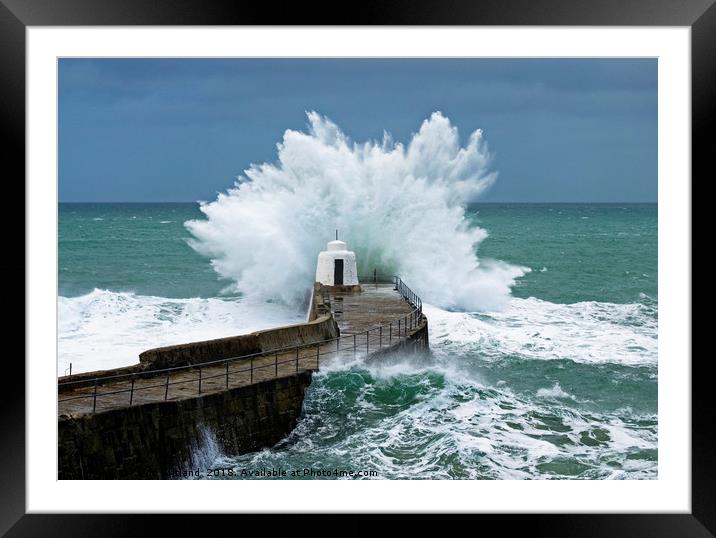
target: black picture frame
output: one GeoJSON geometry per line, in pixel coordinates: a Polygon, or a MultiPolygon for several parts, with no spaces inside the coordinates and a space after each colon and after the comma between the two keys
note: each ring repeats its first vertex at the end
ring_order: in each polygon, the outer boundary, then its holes
{"type": "MultiPolygon", "coordinates": [[[[25,31],[27,26],[138,25],[280,25],[284,24],[415,25],[689,26],[692,32],[692,179],[699,176],[703,183],[716,177],[708,129],[715,123],[716,95],[716,7],[713,0],[457,0],[443,2],[387,1],[356,5],[353,9],[290,2],[278,9],[270,3],[191,0],[0,0],[0,111],[4,168],[15,171],[13,178],[25,177],[25,31]]],[[[709,354],[692,359],[692,510],[690,514],[574,514],[490,515],[470,516],[469,526],[478,525],[481,533],[496,528],[502,535],[522,530],[531,534],[555,536],[714,536],[716,529],[716,467],[714,463],[714,407],[710,397],[709,354]]],[[[0,531],[8,536],[117,536],[136,532],[158,523],[163,533],[187,534],[197,522],[198,516],[156,515],[91,515],[61,514],[29,515],[25,513],[25,413],[24,364],[6,359],[2,375],[16,381],[3,387],[2,423],[0,497],[0,531]]],[[[241,525],[254,524],[280,532],[283,527],[290,533],[304,525],[313,532],[331,531],[331,521],[323,519],[319,529],[310,516],[290,516],[295,520],[276,523],[273,516],[241,516],[241,525]]],[[[222,532],[236,528],[235,516],[213,515],[210,527],[196,532],[222,532]]],[[[348,527],[353,533],[385,524],[378,516],[367,516],[358,524],[338,523],[344,534],[348,527]]],[[[424,517],[412,515],[397,522],[407,533],[410,527],[425,529],[424,517]]],[[[26,291],[33,284],[25,278],[26,291]]]]}

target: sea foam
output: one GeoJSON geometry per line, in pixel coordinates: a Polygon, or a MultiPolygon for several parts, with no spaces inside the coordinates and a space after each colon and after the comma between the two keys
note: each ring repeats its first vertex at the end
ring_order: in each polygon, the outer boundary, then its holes
{"type": "Polygon", "coordinates": [[[304,315],[275,304],[253,303],[249,299],[227,298],[196,298],[178,299],[96,289],[91,293],[77,297],[58,297],[58,373],[63,376],[71,361],[73,373],[125,366],[137,363],[139,353],[150,348],[235,335],[275,326],[303,321],[304,315]]]}
{"type": "Polygon", "coordinates": [[[430,333],[431,348],[443,354],[474,352],[485,360],[498,360],[507,356],[531,360],[566,360],[587,364],[611,363],[632,366],[656,366],[658,358],[658,329],[653,306],[641,304],[618,304],[592,301],[569,304],[558,304],[534,298],[512,298],[507,307],[498,312],[469,313],[461,312],[449,312],[425,303],[423,309],[430,321],[430,333]]]}

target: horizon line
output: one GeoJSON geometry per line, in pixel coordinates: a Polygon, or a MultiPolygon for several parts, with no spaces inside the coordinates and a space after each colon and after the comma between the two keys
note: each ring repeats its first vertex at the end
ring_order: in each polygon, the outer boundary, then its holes
{"type": "MultiPolygon", "coordinates": [[[[466,205],[483,204],[606,204],[658,204],[658,201],[474,201],[472,202],[467,202],[466,205]]],[[[58,201],[58,204],[198,204],[202,202],[195,200],[189,201],[58,201]]]]}

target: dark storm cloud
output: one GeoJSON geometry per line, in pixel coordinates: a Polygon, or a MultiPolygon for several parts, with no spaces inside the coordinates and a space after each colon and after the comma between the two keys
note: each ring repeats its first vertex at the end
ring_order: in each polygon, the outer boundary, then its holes
{"type": "Polygon", "coordinates": [[[485,201],[656,201],[656,164],[657,64],[655,59],[515,60],[490,59],[421,60],[65,59],[60,61],[60,200],[161,201],[208,199],[227,187],[251,163],[275,159],[275,146],[286,128],[301,129],[306,125],[305,110],[315,110],[332,118],[356,141],[381,137],[385,129],[397,140],[405,142],[431,112],[441,110],[459,129],[464,138],[477,127],[483,129],[501,176],[485,201]]]}

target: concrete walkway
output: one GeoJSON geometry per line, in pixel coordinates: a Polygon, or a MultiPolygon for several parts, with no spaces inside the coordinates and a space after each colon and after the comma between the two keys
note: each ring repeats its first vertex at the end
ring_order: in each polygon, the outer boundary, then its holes
{"type": "MultiPolygon", "coordinates": [[[[358,293],[344,292],[329,292],[331,309],[338,324],[342,335],[347,334],[363,333],[382,325],[394,324],[392,334],[398,335],[398,319],[401,323],[401,335],[404,331],[405,323],[405,317],[409,315],[413,308],[394,288],[394,284],[361,284],[362,291],[358,293]]],[[[385,337],[388,338],[389,327],[384,327],[385,337]]]]}

